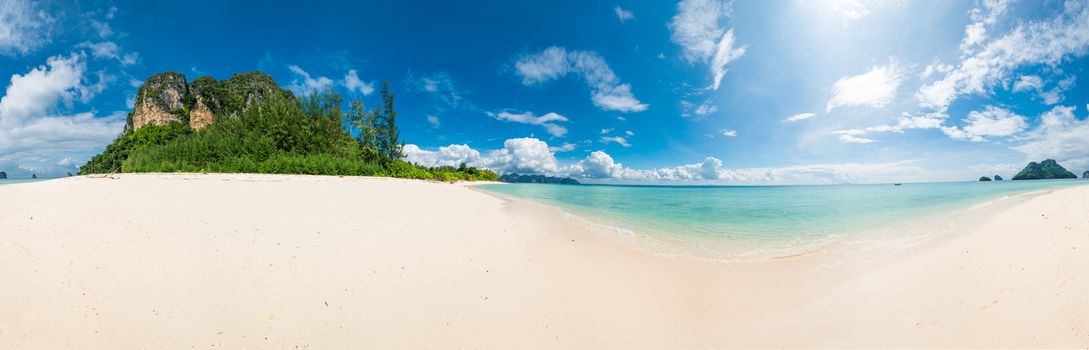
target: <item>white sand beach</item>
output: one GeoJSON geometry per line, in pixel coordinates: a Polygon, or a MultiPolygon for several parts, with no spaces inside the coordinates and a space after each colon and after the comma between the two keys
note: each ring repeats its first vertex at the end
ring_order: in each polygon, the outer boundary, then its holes
{"type": "Polygon", "coordinates": [[[499,198],[463,185],[393,179],[258,175],[144,174],[102,178],[78,177],[0,187],[0,349],[184,349],[523,348],[926,347],[1089,348],[1089,185],[1020,197],[972,225],[876,262],[815,267],[816,255],[746,263],[719,263],[690,258],[653,257],[567,220],[557,209],[499,198]]]}

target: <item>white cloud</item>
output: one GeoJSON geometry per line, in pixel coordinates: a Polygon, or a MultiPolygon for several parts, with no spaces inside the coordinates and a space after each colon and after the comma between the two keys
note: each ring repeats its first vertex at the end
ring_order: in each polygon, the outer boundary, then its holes
{"type": "Polygon", "coordinates": [[[603,134],[607,134],[616,129],[614,128],[603,128],[605,129],[601,129],[600,133],[603,134]]]}
{"type": "Polygon", "coordinates": [[[117,60],[121,65],[126,66],[137,63],[139,56],[137,53],[123,53],[119,45],[112,41],[105,41],[96,43],[86,42],[77,45],[78,48],[86,48],[90,50],[93,58],[98,59],[103,59],[101,58],[117,60]]]}
{"type": "Polygon", "coordinates": [[[933,75],[942,73],[946,73],[952,70],[953,68],[951,65],[943,64],[936,62],[925,67],[923,72],[920,74],[920,78],[925,80],[933,75]]]}
{"type": "Polygon", "coordinates": [[[51,42],[52,25],[55,21],[46,11],[37,7],[40,3],[35,1],[15,0],[7,0],[0,3],[0,54],[9,55],[23,55],[33,52],[51,42]]]}
{"type": "Polygon", "coordinates": [[[1038,91],[1042,89],[1044,84],[1041,78],[1037,76],[1033,75],[1022,75],[1019,80],[1014,83],[1012,90],[1015,92],[1029,91],[1030,90],[1038,91]]]}
{"type": "Polygon", "coordinates": [[[811,113],[807,112],[808,113],[802,113],[793,115],[784,119],[783,122],[795,122],[809,119],[815,117],[816,115],[815,113],[811,113]]]}
{"type": "Polygon", "coordinates": [[[1054,105],[1062,102],[1066,97],[1062,94],[1073,87],[1076,80],[1076,76],[1071,76],[1058,82],[1058,84],[1052,89],[1046,91],[1040,90],[1040,96],[1045,104],[1054,105]]]}
{"type": "Polygon", "coordinates": [[[72,160],[62,163],[65,158],[81,159],[87,151],[106,144],[118,134],[124,126],[126,113],[121,111],[99,118],[92,112],[68,114],[64,112],[73,108],[74,101],[88,102],[100,89],[104,75],[99,75],[100,83],[90,84],[85,76],[86,70],[85,54],[74,53],[69,56],[54,56],[47,59],[46,65],[35,67],[25,74],[14,74],[0,102],[0,167],[15,166],[39,173],[50,172],[54,175],[61,175],[65,172],[74,172],[74,164],[72,160]]]}
{"type": "Polygon", "coordinates": [[[568,130],[564,127],[555,123],[559,122],[567,122],[568,118],[553,112],[538,117],[531,112],[515,113],[504,111],[498,113],[486,112],[487,115],[502,121],[512,122],[525,124],[536,125],[544,127],[549,134],[555,137],[564,137],[568,130]]]}
{"type": "Polygon", "coordinates": [[[875,140],[854,135],[850,134],[840,134],[838,138],[843,143],[848,143],[867,144],[876,142],[875,140]]]}
{"type": "Polygon", "coordinates": [[[723,129],[719,131],[720,134],[727,137],[735,137],[737,136],[737,132],[735,130],[727,129],[723,129]]]}
{"type": "Polygon", "coordinates": [[[409,72],[405,80],[406,90],[425,94],[432,102],[433,106],[441,111],[450,110],[465,109],[476,110],[475,106],[464,97],[467,92],[455,83],[448,73],[440,72],[428,75],[419,75],[409,72]]]}
{"type": "Polygon", "coordinates": [[[633,131],[627,130],[629,131],[625,131],[625,135],[628,137],[631,137],[635,135],[633,131]]]}
{"type": "Polygon", "coordinates": [[[984,111],[971,111],[965,121],[963,129],[973,140],[978,140],[985,136],[1008,137],[1021,132],[1028,126],[1024,117],[1002,108],[987,105],[984,111]]]}
{"type": "Polygon", "coordinates": [[[728,29],[722,24],[731,16],[731,4],[718,0],[682,0],[677,6],[678,13],[673,17],[669,25],[671,32],[671,40],[682,48],[682,55],[689,63],[700,62],[707,63],[712,76],[711,88],[717,90],[726,72],[726,66],[744,55],[746,48],[737,44],[732,28],[728,29]]]}
{"type": "Polygon", "coordinates": [[[869,9],[859,0],[833,0],[831,2],[833,10],[840,14],[843,19],[847,21],[851,21],[860,19],[869,15],[870,13],[869,9]]]}
{"type": "Polygon", "coordinates": [[[718,107],[714,105],[712,98],[708,98],[701,103],[697,105],[687,101],[681,101],[682,116],[687,117],[703,118],[718,111],[718,107]]]}
{"type": "Polygon", "coordinates": [[[616,143],[624,147],[632,147],[625,137],[619,136],[604,136],[600,139],[602,143],[616,143]]]}
{"type": "Polygon", "coordinates": [[[860,137],[870,133],[883,133],[887,132],[896,133],[902,133],[907,130],[918,129],[940,129],[948,134],[951,132],[960,132],[960,130],[954,127],[947,130],[942,126],[948,116],[942,113],[934,112],[921,115],[913,115],[908,113],[904,113],[898,118],[896,124],[887,124],[874,126],[861,129],[850,129],[833,131],[833,134],[840,135],[839,140],[844,143],[859,143],[863,144],[876,142],[874,139],[860,137]]]}
{"type": "Polygon", "coordinates": [[[358,92],[365,96],[374,92],[374,84],[371,82],[363,82],[358,76],[357,70],[350,68],[341,82],[341,85],[345,87],[350,92],[358,92]]]}
{"type": "Polygon", "coordinates": [[[986,40],[988,27],[994,25],[999,17],[1005,13],[1011,0],[984,0],[982,8],[977,7],[972,10],[971,15],[973,22],[966,25],[965,32],[965,36],[960,45],[960,51],[966,53],[970,53],[974,47],[982,43],[986,40]]]}
{"type": "Polygon", "coordinates": [[[635,18],[635,17],[632,11],[623,9],[619,6],[615,6],[614,11],[618,19],[623,23],[627,21],[635,18]]]}
{"type": "Polygon", "coordinates": [[[1060,103],[1066,97],[1062,94],[1073,87],[1076,81],[1076,76],[1071,76],[1061,80],[1051,89],[1045,89],[1045,83],[1040,77],[1033,75],[1022,75],[1012,86],[1012,92],[1027,92],[1031,91],[1036,92],[1046,105],[1054,105],[1060,103]]]}
{"type": "MultiPolygon", "coordinates": [[[[953,71],[947,72],[944,78],[921,87],[916,95],[921,106],[943,112],[958,96],[969,94],[986,94],[989,88],[1001,82],[1008,81],[1009,75],[1022,66],[1042,64],[1056,66],[1069,57],[1079,57],[1084,55],[1089,47],[1089,3],[1081,1],[1067,1],[1062,13],[1054,17],[1039,21],[1020,23],[1006,34],[982,44],[980,49],[964,55],[953,71]]],[[[979,18],[987,21],[986,15],[979,18]]]]}
{"type": "Polygon", "coordinates": [[[712,89],[717,90],[726,72],[726,65],[742,57],[746,51],[746,47],[735,47],[736,41],[733,33],[733,29],[729,29],[722,37],[719,41],[714,55],[711,62],[710,67],[713,77],[712,89]]]}
{"type": "Polygon", "coordinates": [[[440,147],[438,151],[428,151],[420,149],[417,145],[412,144],[408,144],[403,147],[404,161],[430,167],[439,166],[457,166],[464,163],[476,166],[480,166],[482,160],[481,153],[464,144],[459,145],[455,144],[443,147],[440,147]]]}
{"type": "Polygon", "coordinates": [[[897,64],[893,63],[885,66],[875,66],[869,71],[859,75],[839,78],[832,86],[832,98],[828,101],[826,110],[830,111],[837,107],[856,106],[867,106],[875,108],[885,108],[894,100],[898,88],[902,81],[902,75],[897,64]]]}
{"type": "Polygon", "coordinates": [[[592,103],[603,110],[609,111],[632,112],[643,112],[649,107],[636,98],[632,92],[630,84],[622,84],[619,79],[604,60],[597,53],[590,51],[568,51],[564,48],[553,46],[535,54],[525,55],[518,58],[514,64],[516,72],[522,79],[523,85],[534,85],[561,78],[570,73],[580,75],[591,88],[592,103]]]}
{"type": "Polygon", "coordinates": [[[1089,168],[1089,119],[1083,118],[1079,120],[1074,114],[1075,106],[1057,106],[1040,116],[1040,123],[1023,137],[1023,143],[1011,148],[1024,154],[1029,159],[1038,161],[1042,159],[1051,158],[1055,159],[1064,165],[1079,170],[1089,168]]]}
{"type": "Polygon", "coordinates": [[[707,157],[700,162],[650,169],[637,169],[626,167],[603,151],[594,151],[583,159],[564,165],[554,156],[557,149],[574,149],[574,145],[551,148],[543,141],[531,138],[506,139],[502,149],[488,152],[486,156],[466,145],[453,145],[442,147],[437,151],[422,150],[415,145],[405,145],[406,160],[427,166],[446,165],[455,166],[461,162],[505,173],[522,173],[577,177],[591,182],[638,183],[661,183],[682,182],[728,184],[816,184],[897,182],[906,179],[935,180],[949,180],[917,166],[918,160],[883,163],[862,164],[856,163],[795,165],[776,168],[755,168],[727,169],[721,160],[714,157],[707,157]]]}
{"type": "Polygon", "coordinates": [[[440,120],[437,116],[431,115],[427,115],[426,119],[429,124],[430,124],[432,128],[437,128],[441,126],[440,120]]]}
{"type": "Polygon", "coordinates": [[[315,78],[298,66],[294,65],[290,65],[288,68],[296,77],[287,88],[298,96],[305,96],[317,93],[321,93],[328,89],[332,88],[333,82],[330,78],[324,77],[317,77],[315,78]]]}
{"type": "Polygon", "coordinates": [[[573,150],[577,148],[577,145],[573,143],[564,143],[560,146],[549,147],[552,152],[568,152],[573,150]]]}

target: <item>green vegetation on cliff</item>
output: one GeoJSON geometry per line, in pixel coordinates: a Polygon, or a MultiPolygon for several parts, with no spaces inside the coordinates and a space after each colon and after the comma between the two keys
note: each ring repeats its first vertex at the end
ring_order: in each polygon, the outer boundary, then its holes
{"type": "Polygon", "coordinates": [[[553,177],[541,175],[529,175],[507,174],[500,177],[500,181],[511,183],[533,183],[556,184],[577,185],[580,183],[576,180],[571,178],[557,177],[553,177]]]}
{"type": "Polygon", "coordinates": [[[1060,165],[1054,159],[1047,159],[1039,163],[1031,162],[1022,170],[1011,179],[1014,180],[1026,180],[1049,179],[1059,179],[1078,178],[1072,173],[1060,165]]]}
{"type": "Polygon", "coordinates": [[[180,114],[178,120],[162,125],[149,124],[138,128],[130,126],[109,145],[80,169],[80,174],[123,172],[204,172],[382,176],[449,181],[460,180],[497,180],[497,173],[470,167],[421,167],[403,161],[393,97],[387,81],[381,91],[379,108],[367,110],[362,101],[351,101],[347,112],[341,110],[343,100],[333,92],[297,98],[287,90],[280,89],[267,74],[259,73],[243,73],[221,82],[203,76],[187,86],[176,74],[156,75],[148,80],[154,85],[140,88],[150,98],[157,97],[156,90],[169,85],[176,91],[184,89],[180,108],[162,108],[180,114]],[[188,115],[197,105],[198,100],[214,114],[214,122],[199,130],[194,130],[188,123],[188,115]]]}

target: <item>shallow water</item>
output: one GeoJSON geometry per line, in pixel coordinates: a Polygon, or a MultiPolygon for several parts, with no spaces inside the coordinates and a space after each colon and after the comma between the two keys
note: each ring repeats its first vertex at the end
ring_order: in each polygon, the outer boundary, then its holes
{"type": "Polygon", "coordinates": [[[5,185],[13,184],[26,183],[30,182],[45,181],[49,179],[0,179],[0,186],[5,185]]]}
{"type": "Polygon", "coordinates": [[[1081,180],[912,183],[900,185],[753,186],[696,187],[692,186],[645,186],[504,184],[479,186],[484,190],[555,205],[574,215],[598,225],[618,228],[617,232],[647,238],[657,245],[688,246],[704,250],[700,255],[724,258],[751,255],[753,251],[774,249],[779,252],[771,255],[793,254],[798,251],[783,248],[809,246],[836,239],[853,238],[879,231],[883,228],[933,215],[952,212],[1010,195],[1089,183],[1081,180]]]}

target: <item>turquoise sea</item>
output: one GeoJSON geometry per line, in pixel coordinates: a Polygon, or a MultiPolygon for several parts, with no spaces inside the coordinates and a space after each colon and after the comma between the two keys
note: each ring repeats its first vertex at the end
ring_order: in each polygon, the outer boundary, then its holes
{"type": "Polygon", "coordinates": [[[670,253],[684,252],[717,259],[734,259],[749,256],[772,257],[799,253],[799,247],[810,247],[838,240],[862,238],[895,226],[902,231],[910,231],[912,225],[903,225],[927,217],[956,212],[993,200],[1017,194],[1089,183],[1084,180],[1042,180],[1033,181],[958,182],[857,185],[785,186],[638,186],[592,185],[502,184],[479,186],[483,190],[553,205],[585,221],[658,245],[666,245],[670,253]]]}
{"type": "Polygon", "coordinates": [[[47,179],[0,179],[0,186],[5,185],[32,182],[49,180],[47,179]]]}

